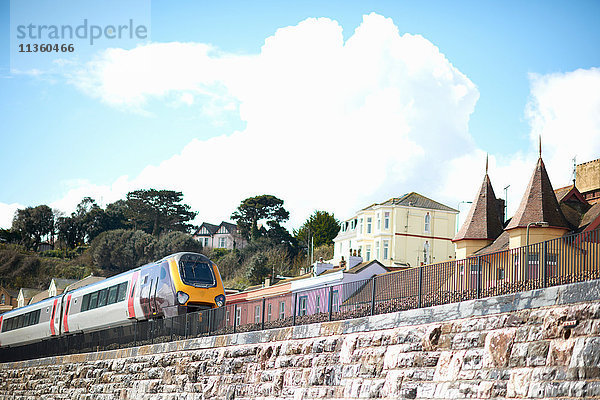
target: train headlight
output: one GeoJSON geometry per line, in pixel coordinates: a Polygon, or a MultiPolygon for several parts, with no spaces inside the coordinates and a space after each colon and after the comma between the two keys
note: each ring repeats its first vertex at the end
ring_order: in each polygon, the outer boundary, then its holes
{"type": "Polygon", "coordinates": [[[180,291],[178,291],[177,294],[177,300],[180,305],[184,305],[189,299],[189,295],[187,293],[180,291]]]}
{"type": "Polygon", "coordinates": [[[221,307],[225,305],[225,296],[221,294],[215,297],[215,302],[218,307],[221,307]]]}

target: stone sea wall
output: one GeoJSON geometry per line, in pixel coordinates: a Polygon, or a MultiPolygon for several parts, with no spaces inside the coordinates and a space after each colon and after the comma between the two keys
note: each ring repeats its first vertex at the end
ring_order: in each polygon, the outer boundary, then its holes
{"type": "Polygon", "coordinates": [[[392,399],[498,399],[543,398],[547,399],[600,398],[600,281],[589,282],[423,309],[349,320],[215,337],[211,337],[111,351],[0,364],[0,398],[7,399],[266,399],[325,399],[334,398],[357,399],[371,398],[392,399]]]}

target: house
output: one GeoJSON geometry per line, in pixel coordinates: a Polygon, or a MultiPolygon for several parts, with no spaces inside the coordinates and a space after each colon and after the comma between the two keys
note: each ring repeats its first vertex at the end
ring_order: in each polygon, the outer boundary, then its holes
{"type": "Polygon", "coordinates": [[[202,246],[206,248],[240,249],[246,246],[247,242],[245,238],[240,234],[237,225],[223,221],[220,225],[214,225],[209,223],[203,222],[194,235],[195,239],[201,242],[202,246]]]}
{"type": "Polygon", "coordinates": [[[59,295],[63,293],[67,287],[77,282],[77,280],[73,279],[52,278],[48,290],[48,297],[53,297],[59,295]]]}
{"type": "MultiPolygon", "coordinates": [[[[575,184],[554,190],[545,167],[540,151],[539,157],[519,206],[514,216],[503,227],[500,211],[487,171],[487,167],[482,185],[473,202],[471,208],[463,225],[453,240],[456,246],[457,259],[486,254],[506,250],[520,248],[527,245],[560,238],[568,234],[594,230],[600,225],[600,206],[591,205],[575,184]]],[[[531,253],[532,258],[539,256],[531,253]]]]}
{"type": "Polygon", "coordinates": [[[573,282],[585,279],[600,278],[599,254],[600,250],[600,203],[590,205],[575,184],[554,190],[551,183],[542,158],[540,148],[540,154],[527,187],[515,215],[500,230],[496,211],[494,193],[486,171],[483,184],[474,200],[467,218],[454,240],[457,250],[457,264],[453,267],[444,267],[447,274],[446,288],[474,289],[482,285],[493,294],[496,289],[520,286],[524,289],[573,282]]]}
{"type": "MultiPolygon", "coordinates": [[[[297,303],[296,316],[300,317],[328,312],[330,298],[332,306],[332,311],[337,311],[340,304],[357,290],[369,279],[377,274],[388,272],[390,270],[377,261],[363,262],[361,257],[351,257],[348,263],[337,266],[328,263],[320,262],[314,263],[309,272],[296,277],[283,279],[272,285],[268,278],[263,285],[251,287],[242,292],[227,296],[227,304],[237,304],[235,317],[237,326],[254,323],[260,323],[264,320],[266,327],[276,326],[277,322],[293,318],[295,300],[297,303]]],[[[227,315],[227,322],[231,321],[227,315]]]]}
{"type": "Polygon", "coordinates": [[[402,196],[369,206],[359,211],[355,216],[342,222],[340,231],[334,241],[334,263],[339,263],[343,257],[361,255],[366,262],[377,260],[386,267],[407,267],[443,261],[454,258],[456,252],[451,240],[454,236],[458,211],[415,192],[411,192],[402,196]]]}
{"type": "Polygon", "coordinates": [[[17,299],[18,297],[18,292],[4,287],[0,286],[0,314],[4,312],[9,311],[17,307],[18,303],[17,299]]]}
{"type": "Polygon", "coordinates": [[[38,289],[26,288],[21,288],[17,296],[17,307],[23,307],[26,305],[28,305],[31,299],[42,291],[38,289]]]}

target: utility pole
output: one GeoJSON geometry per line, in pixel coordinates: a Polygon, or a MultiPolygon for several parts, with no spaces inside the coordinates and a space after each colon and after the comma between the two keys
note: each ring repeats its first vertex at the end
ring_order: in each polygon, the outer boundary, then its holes
{"type": "Polygon", "coordinates": [[[508,218],[508,202],[507,191],[510,186],[510,184],[505,187],[504,186],[505,198],[505,204],[504,221],[505,223],[508,218]]]}

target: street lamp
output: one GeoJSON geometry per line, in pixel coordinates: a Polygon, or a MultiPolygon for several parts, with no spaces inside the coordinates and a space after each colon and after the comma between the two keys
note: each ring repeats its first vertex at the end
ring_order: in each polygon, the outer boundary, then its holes
{"type": "MultiPolygon", "coordinates": [[[[548,227],[549,223],[544,221],[540,221],[538,222],[532,222],[528,223],[526,230],[526,264],[528,270],[529,267],[529,232],[530,226],[543,227],[548,227]]],[[[527,274],[527,270],[526,271],[527,274]]]]}

